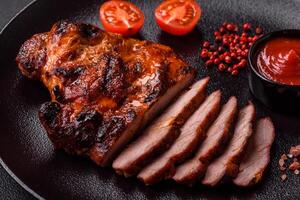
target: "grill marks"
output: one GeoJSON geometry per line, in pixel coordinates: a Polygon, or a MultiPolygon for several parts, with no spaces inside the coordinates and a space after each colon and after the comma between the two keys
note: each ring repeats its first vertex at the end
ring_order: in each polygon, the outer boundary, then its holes
{"type": "Polygon", "coordinates": [[[94,110],[85,110],[81,112],[76,116],[74,121],[71,122],[67,119],[62,116],[70,114],[72,108],[62,108],[60,104],[55,102],[49,102],[44,104],[43,104],[39,112],[39,117],[41,122],[48,132],[48,135],[51,140],[57,149],[64,147],[66,151],[72,154],[81,154],[87,151],[94,143],[96,133],[99,126],[99,122],[102,118],[101,114],[94,110]]]}
{"type": "Polygon", "coordinates": [[[124,92],[123,94],[124,89],[128,87],[127,84],[128,84],[124,77],[125,69],[122,62],[121,58],[119,56],[112,54],[104,54],[100,59],[103,67],[99,67],[103,70],[102,74],[103,74],[100,79],[101,92],[103,92],[109,96],[116,100],[124,98],[124,92]]]}
{"type": "Polygon", "coordinates": [[[217,115],[220,107],[221,95],[220,91],[216,91],[209,96],[193,114],[186,122],[182,128],[179,137],[175,140],[170,148],[160,156],[147,166],[138,174],[138,178],[146,184],[153,184],[159,181],[170,177],[174,174],[175,170],[175,164],[179,163],[186,158],[193,152],[200,142],[205,136],[206,130],[215,118],[217,115]]]}
{"type": "Polygon", "coordinates": [[[81,66],[69,68],[64,67],[56,68],[55,71],[55,75],[60,76],[65,87],[63,98],[67,101],[75,100],[77,98],[81,98],[86,99],[86,101],[92,102],[102,97],[109,98],[116,102],[119,102],[123,100],[125,93],[128,84],[124,77],[125,69],[123,65],[122,61],[119,56],[115,53],[105,53],[100,55],[97,63],[91,66],[81,66]]]}
{"type": "Polygon", "coordinates": [[[79,76],[84,72],[85,68],[81,66],[77,66],[79,67],[70,68],[70,69],[63,67],[59,67],[54,70],[55,72],[53,73],[57,76],[60,76],[66,79],[66,80],[71,79],[71,82],[78,78],[78,76],[79,76]]]}
{"type": "Polygon", "coordinates": [[[151,120],[148,113],[153,115],[163,109],[165,105],[191,82],[195,75],[195,70],[188,68],[186,63],[179,58],[171,48],[159,44],[127,38],[111,33],[107,33],[92,25],[75,23],[68,21],[61,21],[53,25],[49,32],[35,35],[23,44],[16,59],[21,73],[29,78],[41,80],[51,93],[51,102],[41,107],[40,118],[50,138],[56,147],[64,149],[70,153],[83,155],[87,155],[99,165],[110,164],[103,162],[113,159],[113,152],[116,152],[129,142],[132,137],[138,132],[139,128],[151,120]],[[77,120],[77,116],[84,112],[97,112],[101,117],[95,117],[96,120],[85,120],[80,124],[77,120]],[[155,77],[145,84],[139,84],[138,80],[144,77],[151,77],[155,77]],[[53,120],[46,120],[47,116],[53,116],[53,120]],[[59,111],[54,112],[54,107],[59,107],[59,111]],[[183,68],[187,68],[186,73],[182,74],[183,68]],[[142,47],[136,51],[135,46],[142,47]],[[153,107],[159,109],[151,111],[153,107]]]}
{"type": "Polygon", "coordinates": [[[161,93],[165,92],[167,88],[164,86],[167,84],[159,84],[166,81],[166,73],[165,73],[158,69],[155,74],[155,75],[150,78],[149,79],[146,83],[145,86],[146,91],[145,92],[144,103],[148,103],[152,101],[162,94],[161,93]]]}

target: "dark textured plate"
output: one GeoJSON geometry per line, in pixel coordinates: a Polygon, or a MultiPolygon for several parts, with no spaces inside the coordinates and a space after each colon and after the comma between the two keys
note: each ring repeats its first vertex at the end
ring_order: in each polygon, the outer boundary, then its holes
{"type": "MultiPolygon", "coordinates": [[[[0,92],[0,122],[0,148],[1,162],[13,177],[29,191],[35,195],[49,199],[193,199],[208,198],[219,199],[223,198],[258,199],[299,199],[300,176],[290,176],[286,183],[281,183],[277,164],[280,154],[287,151],[291,145],[300,144],[300,116],[286,116],[270,111],[254,100],[258,111],[258,117],[267,115],[272,117],[276,126],[277,134],[272,153],[272,162],[262,183],[258,186],[248,189],[240,189],[227,184],[217,188],[208,188],[201,186],[190,188],[172,183],[166,182],[148,188],[135,179],[126,179],[116,175],[110,168],[100,168],[87,159],[69,156],[63,152],[55,152],[43,129],[37,117],[37,113],[41,104],[50,99],[46,90],[39,82],[34,82],[22,77],[18,70],[14,60],[20,46],[23,42],[35,33],[48,31],[54,22],[60,19],[69,19],[98,24],[98,7],[101,1],[95,0],[86,1],[78,0],[45,0],[35,2],[22,12],[5,28],[0,37],[0,92]]],[[[186,37],[175,37],[161,32],[153,20],[153,10],[161,1],[134,1],[144,12],[146,16],[146,23],[138,37],[171,46],[191,65],[199,68],[199,77],[211,76],[209,90],[222,89],[224,101],[231,95],[236,95],[239,99],[239,105],[243,107],[252,97],[248,89],[247,72],[243,71],[237,79],[226,74],[217,73],[215,69],[205,69],[198,56],[198,52],[202,38],[211,39],[212,32],[226,20],[242,24],[241,23],[249,21],[255,25],[260,25],[267,31],[291,28],[300,28],[300,3],[296,0],[273,1],[269,0],[242,0],[219,1],[221,0],[200,1],[203,12],[203,16],[196,30],[186,37]]]]}

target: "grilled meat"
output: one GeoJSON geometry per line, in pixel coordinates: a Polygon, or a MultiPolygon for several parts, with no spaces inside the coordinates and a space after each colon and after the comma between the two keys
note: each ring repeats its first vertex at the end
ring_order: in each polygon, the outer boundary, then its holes
{"type": "Polygon", "coordinates": [[[23,44],[16,59],[22,74],[32,79],[41,80],[51,93],[51,101],[44,104],[40,109],[39,116],[42,123],[55,147],[64,149],[71,154],[86,155],[100,165],[107,165],[118,151],[143,127],[182,90],[189,85],[194,76],[195,71],[179,58],[170,47],[150,42],[124,38],[119,35],[107,33],[92,25],[82,24],[62,21],[55,24],[49,32],[34,35],[23,44]]]}
{"type": "Polygon", "coordinates": [[[205,173],[207,165],[211,162],[213,158],[214,158],[221,153],[221,151],[231,135],[230,132],[231,127],[233,127],[235,118],[237,111],[237,100],[235,97],[231,97],[227,103],[223,106],[221,111],[218,117],[214,122],[207,132],[207,136],[203,142],[199,147],[195,156],[191,159],[185,162],[177,167],[175,175],[173,177],[174,180],[179,183],[189,184],[190,185],[194,183],[201,178],[202,178],[205,173]]]}
{"type": "Polygon", "coordinates": [[[239,169],[239,173],[235,179],[233,180],[234,184],[239,186],[246,187],[256,184],[261,181],[264,172],[268,165],[270,161],[270,151],[275,138],[275,131],[274,126],[270,118],[263,118],[258,121],[256,127],[255,132],[247,148],[246,154],[243,159],[240,165],[239,169]]]}
{"type": "Polygon", "coordinates": [[[161,180],[170,178],[174,175],[175,171],[175,166],[183,161],[192,154],[197,147],[200,142],[205,138],[207,129],[215,119],[218,114],[220,108],[221,96],[221,91],[216,91],[207,97],[207,98],[193,114],[186,122],[181,129],[181,132],[179,136],[174,142],[169,149],[144,168],[138,175],[138,178],[146,184],[153,184],[161,180]]]}
{"type": "Polygon", "coordinates": [[[242,109],[239,113],[236,125],[235,126],[233,136],[223,154],[211,163],[210,163],[208,167],[205,175],[202,181],[202,184],[211,186],[215,186],[223,180],[225,180],[228,178],[234,178],[238,174],[239,170],[239,166],[248,143],[253,132],[253,122],[255,118],[255,107],[251,102],[249,105],[242,109]]]}
{"type": "Polygon", "coordinates": [[[116,159],[113,163],[113,168],[120,174],[124,174],[125,176],[129,176],[135,174],[156,155],[171,145],[172,143],[177,137],[179,133],[179,129],[184,123],[192,114],[202,102],[206,94],[206,88],[209,79],[205,78],[193,84],[190,89],[181,95],[171,106],[167,108],[165,112],[150,125],[139,138],[127,147],[116,159]]]}

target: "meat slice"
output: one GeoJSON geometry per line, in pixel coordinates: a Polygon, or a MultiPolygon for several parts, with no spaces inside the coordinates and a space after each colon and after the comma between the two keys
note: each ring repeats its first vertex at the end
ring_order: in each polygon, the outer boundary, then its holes
{"type": "Polygon", "coordinates": [[[261,181],[264,172],[268,165],[270,161],[270,155],[271,147],[274,141],[275,137],[275,130],[272,122],[270,118],[263,118],[258,121],[256,127],[255,131],[254,136],[252,136],[251,140],[247,148],[246,153],[241,163],[239,168],[239,172],[237,176],[233,181],[233,183],[239,186],[246,187],[253,185],[261,181]]]}
{"type": "Polygon", "coordinates": [[[228,178],[234,178],[238,174],[240,161],[241,161],[243,154],[248,144],[253,131],[252,123],[255,118],[255,107],[251,102],[249,105],[242,109],[239,113],[238,117],[233,136],[223,154],[211,163],[208,167],[205,175],[202,181],[204,185],[214,186],[222,180],[226,180],[228,178]]]}
{"type": "Polygon", "coordinates": [[[207,136],[203,142],[200,146],[195,156],[191,159],[178,166],[176,169],[176,172],[172,179],[179,183],[188,184],[193,184],[199,179],[204,176],[207,166],[212,160],[214,158],[219,154],[230,137],[230,130],[233,125],[233,122],[237,113],[237,100],[235,97],[231,97],[227,103],[223,106],[221,111],[218,117],[214,122],[207,132],[207,136]]]}
{"type": "Polygon", "coordinates": [[[179,129],[198,107],[203,101],[205,97],[206,92],[206,87],[208,83],[209,78],[205,78],[193,84],[190,89],[180,96],[171,106],[167,108],[165,112],[160,116],[144,131],[142,135],[138,137],[136,141],[131,144],[117,157],[113,163],[113,168],[120,174],[127,176],[133,175],[137,173],[154,155],[163,150],[168,148],[168,147],[177,137],[179,133],[179,129]]]}
{"type": "Polygon", "coordinates": [[[216,91],[209,96],[200,106],[186,122],[181,129],[181,133],[169,149],[147,166],[138,174],[138,178],[146,184],[153,184],[163,179],[166,179],[172,177],[175,171],[175,165],[181,162],[185,159],[192,154],[198,145],[205,137],[206,130],[215,119],[220,109],[221,95],[220,91],[216,91]]]}
{"type": "Polygon", "coordinates": [[[40,120],[54,146],[58,149],[63,149],[71,154],[89,156],[93,161],[102,166],[110,164],[114,157],[134,136],[140,130],[159,113],[184,89],[190,85],[197,71],[183,61],[170,47],[148,41],[144,41],[123,37],[117,34],[108,33],[92,25],[67,21],[59,21],[53,25],[50,31],[34,35],[22,45],[16,59],[19,68],[22,74],[31,79],[40,80],[49,90],[51,100],[42,106],[39,113],[40,120]]]}

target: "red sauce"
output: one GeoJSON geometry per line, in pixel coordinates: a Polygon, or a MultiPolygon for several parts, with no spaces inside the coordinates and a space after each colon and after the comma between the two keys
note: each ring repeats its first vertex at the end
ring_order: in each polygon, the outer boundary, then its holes
{"type": "Polygon", "coordinates": [[[267,42],[261,49],[257,56],[257,66],[260,73],[266,77],[266,78],[279,83],[291,85],[300,85],[300,38],[288,38],[285,37],[273,39],[267,42]]]}

